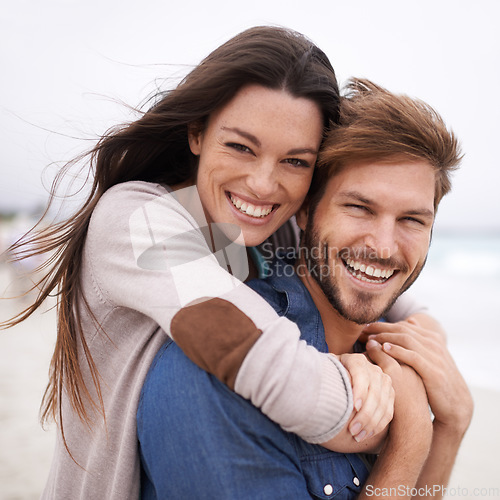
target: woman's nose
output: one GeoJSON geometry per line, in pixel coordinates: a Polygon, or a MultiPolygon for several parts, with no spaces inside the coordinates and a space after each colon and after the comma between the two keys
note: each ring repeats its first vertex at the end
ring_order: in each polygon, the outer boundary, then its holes
{"type": "Polygon", "coordinates": [[[248,173],[246,181],[252,195],[259,199],[273,201],[268,199],[277,191],[279,183],[279,177],[276,166],[268,161],[263,161],[248,173]]]}

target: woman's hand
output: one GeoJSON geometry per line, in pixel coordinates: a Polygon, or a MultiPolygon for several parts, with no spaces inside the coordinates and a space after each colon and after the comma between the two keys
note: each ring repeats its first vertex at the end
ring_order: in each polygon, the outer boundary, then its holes
{"type": "Polygon", "coordinates": [[[351,376],[353,390],[354,414],[348,426],[349,431],[356,441],[360,442],[382,432],[392,419],[394,410],[394,392],[390,376],[384,373],[382,369],[368,360],[364,354],[343,354],[338,357],[351,376]]]}

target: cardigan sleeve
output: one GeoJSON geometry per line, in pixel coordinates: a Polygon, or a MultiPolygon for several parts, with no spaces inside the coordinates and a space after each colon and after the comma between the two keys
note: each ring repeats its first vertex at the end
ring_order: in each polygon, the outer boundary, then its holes
{"type": "MultiPolygon", "coordinates": [[[[248,271],[245,248],[232,242],[226,235],[235,228],[211,228],[203,222],[203,211],[193,190],[171,193],[159,185],[134,181],[115,186],[106,192],[96,206],[89,227],[85,251],[95,290],[101,300],[111,307],[133,309],[153,319],[192,358],[201,352],[210,354],[206,370],[213,372],[222,366],[228,367],[220,376],[242,396],[249,399],[269,417],[288,431],[294,432],[310,442],[323,442],[334,436],[346,423],[352,411],[352,393],[349,376],[336,357],[319,352],[301,340],[297,325],[284,318],[280,318],[268,303],[243,283],[248,271]],[[193,304],[205,307],[203,313],[207,319],[218,314],[213,299],[220,304],[229,305],[236,328],[225,328],[215,335],[210,321],[204,321],[195,328],[179,328],[190,335],[176,334],[171,321],[186,305],[193,304]],[[244,344],[238,334],[239,315],[248,317],[244,344]]],[[[184,324],[183,317],[176,317],[176,324],[184,324]]]]}

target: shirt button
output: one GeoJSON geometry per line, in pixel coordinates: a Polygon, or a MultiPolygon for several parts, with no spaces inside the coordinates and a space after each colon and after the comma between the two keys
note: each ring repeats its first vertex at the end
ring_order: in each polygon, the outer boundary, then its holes
{"type": "Polygon", "coordinates": [[[325,495],[331,495],[333,492],[333,488],[331,484],[326,484],[323,490],[325,495]]]}
{"type": "Polygon", "coordinates": [[[353,482],[355,486],[359,486],[360,484],[360,482],[358,478],[356,477],[354,477],[353,480],[353,482]]]}

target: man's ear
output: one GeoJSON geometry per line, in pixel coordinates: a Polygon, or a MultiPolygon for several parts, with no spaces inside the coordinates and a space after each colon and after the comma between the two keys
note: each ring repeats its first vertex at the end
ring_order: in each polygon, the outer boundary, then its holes
{"type": "Polygon", "coordinates": [[[303,203],[302,205],[296,214],[296,220],[297,224],[302,231],[306,231],[305,230],[307,223],[309,211],[309,200],[310,199],[306,198],[303,203]]]}
{"type": "Polygon", "coordinates": [[[201,149],[202,140],[203,132],[203,128],[202,124],[198,122],[195,122],[188,125],[188,140],[191,152],[196,156],[200,155],[201,149]]]}

